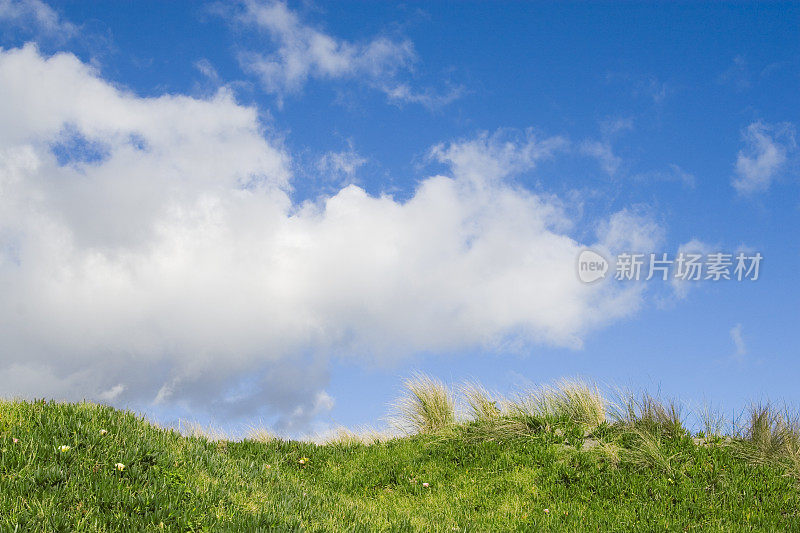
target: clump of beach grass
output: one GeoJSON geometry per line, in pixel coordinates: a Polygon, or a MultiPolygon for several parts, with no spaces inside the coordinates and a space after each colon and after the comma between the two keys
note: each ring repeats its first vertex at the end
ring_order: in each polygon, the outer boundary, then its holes
{"type": "Polygon", "coordinates": [[[578,379],[563,379],[552,385],[547,385],[527,391],[518,395],[508,403],[507,412],[510,417],[525,419],[531,426],[546,425],[558,422],[570,421],[589,430],[593,429],[606,421],[606,403],[598,387],[591,383],[578,379]]]}
{"type": "Polygon", "coordinates": [[[183,435],[189,437],[206,439],[211,442],[218,442],[231,440],[229,435],[225,431],[210,424],[208,425],[204,425],[194,421],[180,420],[178,423],[178,432],[183,435]]]}
{"type": "Polygon", "coordinates": [[[279,437],[274,433],[265,427],[258,425],[251,425],[245,434],[245,439],[248,440],[261,443],[270,443],[278,441],[279,437]]]}
{"type": "Polygon", "coordinates": [[[787,467],[790,474],[800,479],[800,424],[796,416],[792,415],[788,408],[780,408],[768,402],[753,405],[749,408],[747,418],[744,426],[738,428],[736,434],[738,438],[734,443],[734,447],[738,455],[752,463],[787,467]]]}
{"type": "Polygon", "coordinates": [[[595,458],[599,462],[604,462],[616,468],[619,464],[621,459],[620,455],[622,449],[616,444],[612,442],[600,442],[595,446],[583,452],[595,458]]]}
{"type": "Polygon", "coordinates": [[[501,415],[501,411],[497,404],[502,400],[495,394],[490,392],[476,381],[470,381],[460,386],[460,391],[466,402],[469,409],[470,418],[475,421],[483,422],[496,421],[501,415]]]}
{"type": "Polygon", "coordinates": [[[704,401],[697,415],[705,437],[721,437],[725,430],[725,419],[724,415],[720,409],[707,401],[704,401]]]}
{"type": "Polygon", "coordinates": [[[407,433],[431,433],[456,424],[455,404],[451,390],[442,382],[423,373],[417,373],[404,382],[404,394],[393,404],[393,412],[389,420],[392,425],[407,433]]]}
{"type": "Polygon", "coordinates": [[[664,451],[661,434],[653,431],[650,427],[639,425],[633,425],[628,429],[634,438],[630,446],[625,450],[624,459],[629,463],[640,470],[649,470],[674,477],[673,462],[674,456],[668,456],[664,451]]]}
{"type": "Polygon", "coordinates": [[[388,441],[395,437],[391,432],[378,430],[372,427],[365,426],[354,429],[351,429],[341,426],[316,438],[310,440],[316,444],[323,445],[355,446],[362,445],[368,446],[388,441]]]}
{"type": "Polygon", "coordinates": [[[673,400],[663,400],[646,392],[635,393],[627,390],[618,390],[616,396],[616,401],[612,403],[611,417],[616,423],[630,427],[646,427],[653,431],[658,431],[673,436],[682,435],[686,433],[683,423],[683,411],[681,405],[673,400]]]}

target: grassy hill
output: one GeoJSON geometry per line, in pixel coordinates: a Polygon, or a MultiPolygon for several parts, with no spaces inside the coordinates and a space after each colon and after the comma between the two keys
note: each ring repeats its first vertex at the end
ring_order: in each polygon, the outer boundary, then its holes
{"type": "Polygon", "coordinates": [[[800,491],[798,484],[796,424],[770,407],[754,408],[750,418],[733,438],[716,435],[691,436],[681,425],[678,411],[646,395],[628,397],[615,412],[592,387],[577,382],[544,388],[513,400],[497,399],[474,385],[463,390],[467,415],[457,416],[451,392],[438,382],[422,377],[410,381],[407,396],[398,403],[398,418],[410,434],[367,443],[352,434],[323,445],[266,438],[233,442],[190,437],[154,426],[134,414],[99,405],[9,401],[0,403],[0,531],[310,530],[529,531],[740,531],[800,531],[800,491]]]}

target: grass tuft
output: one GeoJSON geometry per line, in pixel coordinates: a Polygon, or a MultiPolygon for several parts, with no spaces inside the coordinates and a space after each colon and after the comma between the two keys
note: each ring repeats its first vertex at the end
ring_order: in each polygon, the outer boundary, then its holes
{"type": "Polygon", "coordinates": [[[345,427],[338,427],[316,439],[312,439],[313,442],[320,445],[335,445],[349,447],[363,445],[368,446],[383,443],[391,440],[394,436],[390,432],[384,431],[380,431],[371,427],[363,427],[352,430],[345,427]]]}
{"type": "Polygon", "coordinates": [[[684,427],[682,409],[679,403],[673,400],[662,400],[645,392],[638,393],[622,390],[618,390],[616,400],[611,407],[611,416],[614,421],[625,426],[647,426],[651,431],[658,430],[670,436],[681,436],[687,433],[684,427]]]}
{"type": "Polygon", "coordinates": [[[720,437],[723,435],[725,428],[725,419],[721,409],[718,408],[706,401],[703,404],[698,414],[699,420],[703,429],[703,432],[706,437],[720,437]]]}
{"type": "Polygon", "coordinates": [[[606,421],[606,403],[597,386],[581,380],[562,380],[558,385],[561,408],[565,415],[578,424],[586,428],[593,429],[606,421]]]}
{"type": "Polygon", "coordinates": [[[501,412],[498,406],[498,400],[497,396],[489,392],[485,388],[475,381],[465,383],[461,386],[460,391],[467,403],[471,419],[483,422],[495,421],[501,416],[501,412]]]}
{"type": "Polygon", "coordinates": [[[178,425],[178,430],[181,434],[189,437],[200,438],[207,440],[210,442],[218,442],[231,440],[229,436],[224,430],[217,428],[212,425],[203,425],[193,421],[179,420],[178,425]]]}
{"type": "Polygon", "coordinates": [[[405,392],[395,403],[393,407],[394,412],[389,421],[400,430],[409,433],[430,433],[453,425],[456,421],[454,400],[450,389],[440,381],[424,374],[418,372],[404,383],[405,392]]]}
{"type": "Polygon", "coordinates": [[[251,441],[265,444],[274,442],[279,440],[279,437],[268,429],[261,426],[256,426],[254,425],[249,427],[245,435],[245,439],[251,441]]]}
{"type": "Polygon", "coordinates": [[[651,430],[653,429],[642,425],[634,425],[630,427],[629,431],[633,436],[633,442],[626,450],[624,456],[625,460],[640,470],[647,470],[674,478],[675,474],[672,464],[673,456],[668,456],[665,452],[661,434],[651,430]]]}
{"type": "Polygon", "coordinates": [[[568,421],[572,422],[590,430],[595,428],[606,421],[606,403],[597,386],[578,379],[564,379],[553,385],[536,388],[519,395],[508,403],[507,410],[508,416],[527,420],[530,426],[547,425],[568,421]]]}
{"type": "Polygon", "coordinates": [[[800,480],[800,425],[796,416],[791,415],[787,408],[779,408],[769,403],[751,405],[745,426],[738,429],[737,434],[738,439],[734,442],[734,447],[738,455],[752,463],[787,467],[789,473],[800,480]]]}

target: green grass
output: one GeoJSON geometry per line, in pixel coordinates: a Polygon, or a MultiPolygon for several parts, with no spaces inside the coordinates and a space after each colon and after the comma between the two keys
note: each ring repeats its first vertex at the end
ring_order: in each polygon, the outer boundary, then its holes
{"type": "Polygon", "coordinates": [[[800,491],[798,484],[796,428],[787,417],[768,407],[754,408],[753,415],[733,437],[693,438],[682,426],[675,411],[650,397],[637,397],[621,417],[605,416],[606,403],[592,386],[573,382],[542,389],[539,396],[521,395],[519,404],[490,395],[474,384],[468,388],[476,411],[471,419],[458,421],[450,389],[431,379],[434,388],[412,397],[433,402],[433,408],[407,404],[421,418],[428,412],[437,425],[416,417],[421,432],[401,437],[362,438],[355,433],[340,434],[325,445],[276,439],[268,435],[236,442],[210,440],[156,427],[134,414],[87,403],[0,402],[0,531],[159,531],[346,530],[369,531],[692,531],[800,531],[800,491]]]}

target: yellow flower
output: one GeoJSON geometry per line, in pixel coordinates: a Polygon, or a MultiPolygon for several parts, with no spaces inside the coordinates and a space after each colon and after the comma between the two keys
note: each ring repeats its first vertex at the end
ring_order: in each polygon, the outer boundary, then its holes
{"type": "Polygon", "coordinates": [[[102,428],[99,432],[100,435],[103,436],[107,434],[108,432],[107,430],[103,429],[102,428]]]}
{"type": "Polygon", "coordinates": [[[70,446],[66,445],[61,445],[59,449],[62,453],[70,450],[70,446]]]}
{"type": "Polygon", "coordinates": [[[299,462],[300,465],[305,465],[308,460],[310,460],[306,457],[301,457],[298,462],[299,462]]]}
{"type": "Polygon", "coordinates": [[[122,471],[125,469],[125,465],[121,463],[116,463],[115,466],[116,470],[121,471],[122,471]]]}

